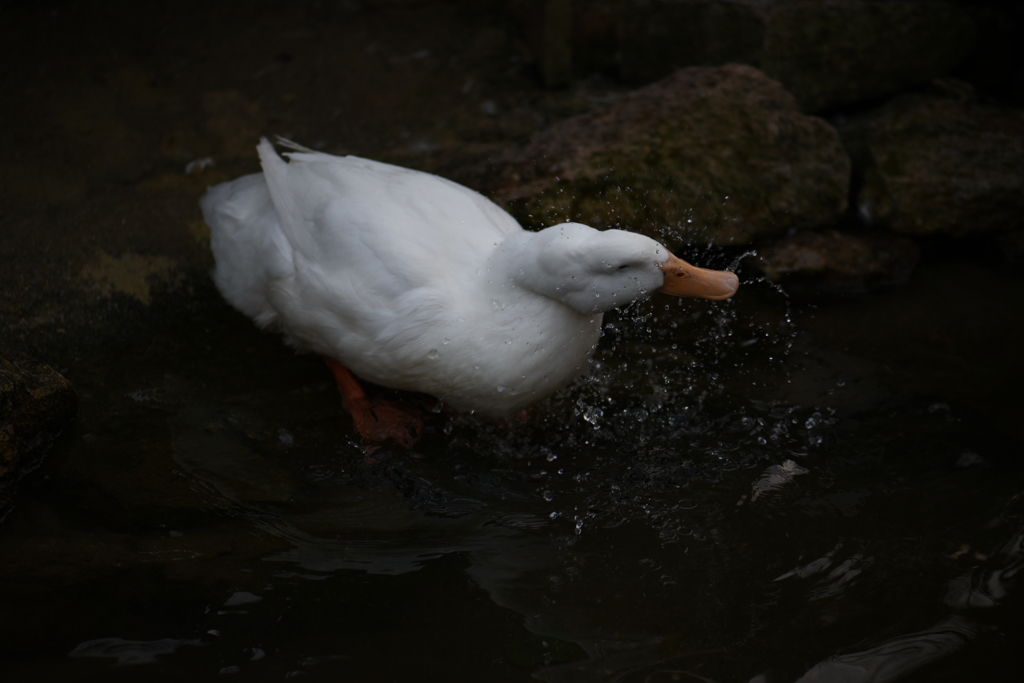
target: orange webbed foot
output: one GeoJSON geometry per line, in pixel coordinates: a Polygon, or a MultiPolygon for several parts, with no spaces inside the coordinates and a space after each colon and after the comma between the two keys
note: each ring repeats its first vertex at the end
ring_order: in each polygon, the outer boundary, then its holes
{"type": "Polygon", "coordinates": [[[417,410],[381,399],[370,399],[350,371],[335,360],[325,357],[325,361],[332,371],[342,397],[343,406],[352,416],[356,430],[364,440],[379,444],[389,440],[406,449],[411,449],[419,439],[423,430],[423,422],[417,410]]]}
{"type": "Polygon", "coordinates": [[[350,402],[348,409],[353,418],[356,430],[363,439],[371,442],[380,443],[389,440],[406,449],[412,448],[422,435],[423,421],[414,409],[408,408],[380,399],[371,400],[364,399],[350,402]]]}

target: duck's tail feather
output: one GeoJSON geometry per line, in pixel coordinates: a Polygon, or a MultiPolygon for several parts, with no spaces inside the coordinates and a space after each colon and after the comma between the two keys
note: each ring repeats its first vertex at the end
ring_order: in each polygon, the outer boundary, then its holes
{"type": "Polygon", "coordinates": [[[317,244],[310,230],[310,226],[299,202],[299,196],[305,196],[308,187],[299,192],[292,186],[293,182],[302,185],[302,178],[294,179],[295,165],[287,162],[278,154],[269,140],[263,136],[257,148],[270,196],[279,218],[282,231],[293,248],[306,256],[310,256],[317,253],[317,244]]]}
{"type": "Polygon", "coordinates": [[[281,146],[295,151],[307,153],[316,153],[316,151],[305,146],[295,142],[280,135],[275,135],[276,143],[281,146]]]}

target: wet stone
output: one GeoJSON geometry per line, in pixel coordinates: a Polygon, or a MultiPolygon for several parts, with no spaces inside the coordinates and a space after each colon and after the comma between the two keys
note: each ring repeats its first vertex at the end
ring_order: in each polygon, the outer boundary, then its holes
{"type": "Polygon", "coordinates": [[[805,111],[819,111],[873,98],[887,96],[945,74],[965,58],[975,42],[975,25],[965,10],[950,2],[834,0],[829,2],[772,2],[768,21],[761,65],[765,72],[781,81],[796,97],[805,111]]]}
{"type": "Polygon", "coordinates": [[[718,68],[691,67],[628,94],[607,107],[559,121],[521,147],[512,148],[482,164],[455,171],[455,179],[485,192],[527,226],[538,227],[571,220],[602,228],[620,228],[641,232],[660,240],[744,244],[758,237],[781,234],[793,227],[815,227],[833,223],[846,208],[851,164],[835,130],[822,119],[802,114],[791,94],[753,67],[730,65],[718,68]]]}
{"type": "Polygon", "coordinates": [[[781,285],[791,295],[810,297],[846,296],[863,294],[876,289],[904,284],[908,281],[919,258],[919,249],[912,240],[882,232],[843,232],[836,229],[817,232],[801,232],[781,240],[759,251],[757,257],[749,257],[746,262],[761,272],[770,280],[781,285]]]}
{"type": "MultiPolygon", "coordinates": [[[[594,0],[575,4],[572,19],[572,61],[578,76],[600,70],[630,84],[650,83],[681,67],[738,63],[758,66],[795,95],[805,111],[816,112],[868,99],[890,95],[947,73],[967,56],[975,42],[976,28],[970,13],[953,2],[842,0],[815,3],[804,0],[594,0]]],[[[542,37],[546,28],[540,0],[520,0],[514,3],[523,32],[539,61],[543,61],[542,37]]]]}
{"type": "MultiPolygon", "coordinates": [[[[583,74],[595,69],[609,73],[628,83],[648,83],[668,75],[674,68],[695,65],[734,63],[757,64],[765,36],[765,16],[751,3],[722,0],[677,1],[623,0],[592,0],[586,3],[575,3],[573,17],[573,60],[577,73],[583,74]]],[[[540,13],[523,10],[530,2],[520,2],[519,17],[528,38],[542,30],[536,23],[540,13]]]]}
{"type": "Polygon", "coordinates": [[[908,234],[940,234],[958,237],[1000,232],[1019,227],[1024,206],[1024,112],[997,108],[974,103],[969,90],[959,93],[943,87],[945,94],[905,95],[841,127],[841,134],[864,180],[857,199],[857,208],[864,221],[908,234]]]}
{"type": "Polygon", "coordinates": [[[77,410],[77,396],[70,382],[52,368],[23,354],[4,349],[0,353],[0,521],[12,507],[18,482],[38,466],[56,439],[71,422],[77,410]]]}

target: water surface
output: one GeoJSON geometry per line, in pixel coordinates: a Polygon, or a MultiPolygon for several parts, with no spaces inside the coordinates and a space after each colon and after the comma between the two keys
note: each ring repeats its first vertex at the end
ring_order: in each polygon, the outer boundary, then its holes
{"type": "Polygon", "coordinates": [[[315,357],[297,356],[219,301],[207,283],[155,305],[162,315],[134,320],[121,339],[83,348],[65,370],[82,396],[79,418],[0,531],[0,648],[6,680],[253,679],[361,680],[616,681],[996,680],[1009,671],[1024,628],[1014,574],[1024,561],[1024,472],[1020,469],[1022,327],[1010,312],[1024,294],[1018,274],[965,258],[928,260],[909,286],[864,300],[816,306],[792,304],[763,283],[749,283],[729,302],[687,302],[662,298],[608,316],[601,347],[585,379],[511,425],[443,412],[428,414],[428,434],[412,454],[386,448],[370,455],[355,441],[327,370],[315,357]]]}

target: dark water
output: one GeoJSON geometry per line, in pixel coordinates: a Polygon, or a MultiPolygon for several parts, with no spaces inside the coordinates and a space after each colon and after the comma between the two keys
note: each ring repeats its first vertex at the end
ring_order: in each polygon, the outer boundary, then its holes
{"type": "Polygon", "coordinates": [[[165,301],[118,341],[84,347],[65,371],[81,392],[81,416],[0,532],[0,658],[5,680],[245,680],[465,681],[891,681],[1008,680],[1024,630],[1016,572],[1024,563],[1024,488],[1021,380],[1024,335],[1017,311],[1024,291],[1021,275],[967,259],[938,258],[928,261],[908,287],[860,301],[818,306],[794,306],[764,283],[749,283],[728,303],[659,300],[608,317],[605,338],[586,379],[510,426],[442,412],[428,416],[428,434],[413,455],[385,449],[368,457],[354,440],[329,374],[317,358],[296,356],[221,303],[203,282],[192,299],[165,301]]]}

